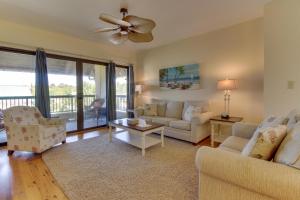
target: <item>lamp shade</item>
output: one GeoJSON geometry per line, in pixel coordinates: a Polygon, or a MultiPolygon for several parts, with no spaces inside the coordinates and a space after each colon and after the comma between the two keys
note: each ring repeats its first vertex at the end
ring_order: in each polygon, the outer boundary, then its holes
{"type": "Polygon", "coordinates": [[[137,92],[139,94],[143,93],[142,92],[142,85],[135,85],[135,92],[137,92]]]}
{"type": "Polygon", "coordinates": [[[226,80],[222,80],[218,81],[217,88],[220,90],[232,90],[237,89],[237,87],[236,80],[234,79],[224,79],[226,80]]]}

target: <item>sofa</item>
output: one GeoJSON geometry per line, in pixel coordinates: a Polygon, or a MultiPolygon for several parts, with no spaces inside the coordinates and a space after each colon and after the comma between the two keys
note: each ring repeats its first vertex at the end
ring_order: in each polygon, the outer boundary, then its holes
{"type": "MultiPolygon", "coordinates": [[[[223,142],[218,148],[202,147],[198,150],[196,157],[196,164],[199,174],[199,200],[256,200],[269,200],[273,199],[282,200],[296,200],[300,199],[300,170],[293,167],[270,161],[267,161],[242,155],[241,153],[252,137],[257,127],[257,125],[240,122],[233,125],[232,135],[223,142]]],[[[298,150],[300,150],[300,145],[298,145],[298,150]]],[[[300,163],[300,157],[297,162],[300,163]]]]}
{"type": "Polygon", "coordinates": [[[12,155],[14,151],[27,151],[36,153],[40,153],[46,150],[59,143],[66,143],[66,121],[62,119],[55,118],[51,119],[44,118],[36,107],[17,106],[6,109],[4,113],[4,120],[5,128],[7,135],[7,143],[8,155],[12,155]]]}
{"type": "Polygon", "coordinates": [[[150,122],[164,124],[165,128],[164,134],[167,136],[186,141],[193,143],[197,143],[206,138],[210,135],[210,128],[209,121],[212,116],[213,118],[213,113],[209,111],[209,106],[208,102],[202,101],[186,101],[182,102],[178,101],[163,100],[157,99],[151,99],[151,104],[157,104],[157,113],[153,115],[149,116],[145,115],[145,107],[139,107],[134,110],[134,114],[136,118],[141,118],[146,120],[146,122],[150,122]],[[185,120],[184,117],[185,111],[186,113],[190,106],[191,107],[202,108],[191,116],[190,120],[185,120]]]}

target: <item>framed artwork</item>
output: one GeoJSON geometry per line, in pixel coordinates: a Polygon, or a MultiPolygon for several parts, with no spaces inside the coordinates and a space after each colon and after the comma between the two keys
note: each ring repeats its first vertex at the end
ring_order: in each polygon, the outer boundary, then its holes
{"type": "Polygon", "coordinates": [[[182,90],[191,89],[200,89],[200,76],[199,71],[200,67],[199,64],[189,64],[187,65],[183,65],[165,68],[159,70],[159,83],[161,88],[178,89],[182,90]]]}

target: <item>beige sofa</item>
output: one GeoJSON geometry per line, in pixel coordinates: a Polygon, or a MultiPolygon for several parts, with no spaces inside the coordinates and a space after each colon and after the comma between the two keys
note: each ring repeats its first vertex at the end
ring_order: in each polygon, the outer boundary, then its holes
{"type": "Polygon", "coordinates": [[[288,200],[300,200],[300,170],[284,165],[273,162],[266,161],[239,155],[252,136],[256,128],[256,125],[241,123],[236,123],[233,127],[233,134],[227,139],[216,149],[208,147],[203,147],[198,150],[196,157],[196,163],[199,173],[199,200],[269,200],[273,199],[288,200]]]}
{"type": "Polygon", "coordinates": [[[209,120],[213,115],[213,113],[209,111],[209,107],[208,102],[200,101],[187,101],[183,102],[152,99],[151,102],[158,105],[158,116],[144,116],[144,109],[141,107],[135,109],[135,117],[144,119],[149,122],[160,123],[165,124],[165,135],[171,137],[183,140],[194,143],[197,143],[202,140],[206,138],[210,135],[210,129],[209,120]],[[183,116],[185,112],[189,106],[196,106],[202,108],[202,112],[192,117],[191,121],[183,120],[183,116]]]}

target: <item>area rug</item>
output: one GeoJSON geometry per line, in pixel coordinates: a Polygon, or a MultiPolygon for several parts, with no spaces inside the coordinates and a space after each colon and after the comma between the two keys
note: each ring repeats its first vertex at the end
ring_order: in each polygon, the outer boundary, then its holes
{"type": "Polygon", "coordinates": [[[164,148],[159,145],[154,146],[147,149],[145,157],[142,157],[141,150],[129,145],[115,139],[109,144],[107,134],[99,137],[58,146],[44,153],[42,157],[49,169],[61,188],[70,200],[141,200],[145,199],[150,200],[192,200],[197,199],[197,193],[198,177],[194,162],[196,152],[198,148],[191,144],[173,139],[166,138],[166,144],[164,148]]]}

